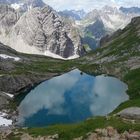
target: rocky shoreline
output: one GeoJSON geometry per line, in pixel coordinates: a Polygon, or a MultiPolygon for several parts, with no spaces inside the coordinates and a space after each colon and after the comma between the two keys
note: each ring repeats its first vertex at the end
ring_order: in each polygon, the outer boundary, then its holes
{"type": "MultiPolygon", "coordinates": [[[[93,132],[89,132],[84,136],[83,136],[76,138],[72,139],[75,140],[139,140],[140,138],[140,133],[139,131],[135,131],[129,130],[130,131],[125,131],[122,133],[119,132],[114,128],[110,126],[106,127],[108,128],[97,129],[93,132]]],[[[60,138],[60,136],[58,134],[42,136],[38,136],[36,137],[23,131],[20,131],[16,129],[15,131],[8,129],[5,131],[0,131],[0,137],[2,140],[7,139],[11,137],[13,135],[14,135],[16,139],[17,138],[21,140],[59,140],[60,138]]],[[[26,128],[23,129],[26,130],[26,128]]]]}
{"type": "Polygon", "coordinates": [[[86,138],[82,137],[76,138],[73,140],[139,140],[140,138],[140,132],[136,131],[130,131],[132,130],[126,131],[123,133],[119,133],[117,130],[110,126],[106,127],[108,128],[100,129],[96,129],[95,132],[91,132],[87,133],[86,138]]]}

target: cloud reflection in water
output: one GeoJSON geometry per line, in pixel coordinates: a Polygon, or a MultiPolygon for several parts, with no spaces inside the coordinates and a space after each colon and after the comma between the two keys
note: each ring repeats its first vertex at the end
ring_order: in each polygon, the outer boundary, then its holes
{"type": "Polygon", "coordinates": [[[79,70],[76,69],[70,72],[57,77],[51,79],[42,83],[30,92],[22,101],[18,109],[19,111],[19,117],[18,119],[20,124],[28,126],[44,126],[50,124],[67,122],[67,123],[80,121],[94,115],[103,115],[107,114],[116,108],[119,104],[128,99],[126,92],[128,86],[116,78],[110,77],[106,77],[102,75],[95,77],[85,74],[81,75],[79,70]]]}

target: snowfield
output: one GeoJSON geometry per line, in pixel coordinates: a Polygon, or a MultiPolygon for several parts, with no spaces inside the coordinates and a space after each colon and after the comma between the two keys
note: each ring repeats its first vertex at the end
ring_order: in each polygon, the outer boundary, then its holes
{"type": "Polygon", "coordinates": [[[0,126],[8,126],[12,125],[12,120],[9,120],[5,118],[3,117],[7,115],[8,114],[0,112],[0,126]]]}
{"type": "Polygon", "coordinates": [[[63,58],[63,57],[53,53],[49,51],[45,51],[44,55],[50,57],[60,59],[67,60],[79,58],[79,55],[75,54],[67,58],[63,58]]]}
{"type": "Polygon", "coordinates": [[[0,57],[4,59],[14,59],[14,61],[19,61],[21,59],[19,57],[15,57],[8,55],[4,54],[0,54],[0,57]]]}
{"type": "Polygon", "coordinates": [[[14,95],[8,93],[4,93],[11,98],[15,97],[14,96],[14,95]]]}

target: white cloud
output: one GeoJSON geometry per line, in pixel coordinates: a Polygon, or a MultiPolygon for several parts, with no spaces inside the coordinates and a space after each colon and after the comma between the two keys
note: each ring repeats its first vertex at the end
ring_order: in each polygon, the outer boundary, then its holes
{"type": "Polygon", "coordinates": [[[115,108],[121,103],[129,99],[128,95],[126,93],[128,86],[124,83],[117,79],[113,77],[105,77],[102,75],[100,76],[96,76],[93,88],[93,94],[96,94],[97,98],[95,101],[94,97],[95,98],[94,96],[90,97],[93,98],[94,102],[90,105],[90,109],[94,116],[95,112],[96,114],[97,115],[102,115],[110,113],[115,108]],[[107,101],[109,102],[104,102],[107,101]]]}
{"type": "Polygon", "coordinates": [[[48,109],[48,114],[65,114],[65,112],[61,105],[63,104],[65,100],[64,95],[65,91],[66,91],[72,88],[75,83],[77,82],[80,77],[80,73],[78,78],[78,76],[76,76],[74,75],[81,72],[79,70],[75,70],[70,73],[67,73],[61,76],[55,77],[48,81],[46,81],[41,84],[31,91],[25,98],[21,103],[18,109],[19,109],[19,116],[18,120],[21,125],[24,123],[25,119],[33,115],[40,110],[44,108],[44,109],[48,109]],[[46,88],[46,84],[47,86],[47,91],[46,88]],[[58,90],[59,88],[59,92],[58,90]]]}
{"type": "Polygon", "coordinates": [[[89,11],[96,8],[100,8],[106,5],[110,5],[125,6],[129,7],[132,6],[140,6],[140,0],[101,0],[103,1],[95,0],[78,0],[74,1],[70,0],[42,0],[45,2],[49,5],[53,7],[54,9],[58,10],[62,11],[60,10],[70,9],[74,9],[78,10],[79,9],[83,9],[87,11],[89,11]]]}

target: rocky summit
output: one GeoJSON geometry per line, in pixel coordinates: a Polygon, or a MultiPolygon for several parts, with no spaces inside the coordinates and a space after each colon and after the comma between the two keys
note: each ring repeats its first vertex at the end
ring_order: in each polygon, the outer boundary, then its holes
{"type": "Polygon", "coordinates": [[[16,50],[20,52],[34,54],[38,54],[45,55],[53,57],[62,58],[70,58],[68,57],[74,58],[78,57],[82,54],[83,50],[81,46],[80,36],[79,36],[77,31],[70,24],[66,24],[63,20],[57,13],[57,12],[50,7],[48,6],[43,7],[45,8],[34,8],[21,16],[19,16],[19,12],[6,5],[1,5],[1,10],[0,12],[1,18],[0,22],[1,26],[0,31],[1,29],[0,41],[8,45],[16,50]]]}

